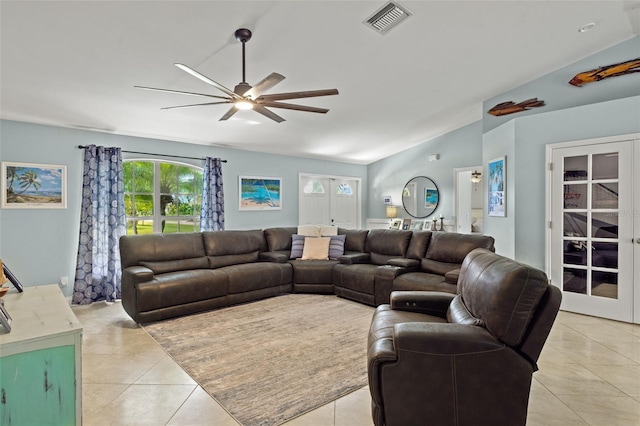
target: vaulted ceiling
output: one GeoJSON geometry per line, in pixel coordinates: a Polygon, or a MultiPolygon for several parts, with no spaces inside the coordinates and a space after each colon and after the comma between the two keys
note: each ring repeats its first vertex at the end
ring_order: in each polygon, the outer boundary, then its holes
{"type": "Polygon", "coordinates": [[[367,164],[482,118],[482,101],[634,36],[633,19],[640,20],[640,1],[398,1],[413,15],[384,36],[363,25],[363,21],[386,3],[382,1],[230,1],[25,1],[0,3],[0,118],[246,150],[367,164]],[[287,101],[330,109],[327,115],[286,110],[273,110],[287,120],[278,124],[252,111],[240,111],[227,121],[217,121],[229,108],[224,105],[165,110],[159,108],[201,102],[201,98],[135,89],[136,85],[221,95],[220,91],[173,66],[182,62],[230,89],[242,80],[241,45],[234,37],[234,30],[244,27],[251,29],[254,37],[246,44],[247,80],[252,85],[274,71],[287,77],[268,93],[337,88],[340,95],[287,101]],[[589,22],[597,25],[583,34],[577,30],[589,22]]]}

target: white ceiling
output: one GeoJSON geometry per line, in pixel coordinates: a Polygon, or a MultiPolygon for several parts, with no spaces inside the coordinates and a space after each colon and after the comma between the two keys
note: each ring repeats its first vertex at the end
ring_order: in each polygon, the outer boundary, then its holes
{"type": "Polygon", "coordinates": [[[398,1],[414,15],[383,37],[361,23],[386,1],[233,1],[88,1],[0,2],[0,118],[272,153],[367,164],[482,118],[482,101],[634,36],[630,16],[638,16],[639,1],[398,1]],[[216,89],[174,67],[174,62],[184,63],[231,89],[241,80],[241,45],[233,36],[235,30],[245,26],[253,31],[253,38],[246,46],[248,83],[254,84],[273,71],[288,77],[268,93],[337,88],[340,95],[287,102],[330,108],[328,115],[278,109],[273,110],[288,121],[278,124],[252,111],[241,111],[225,123],[217,120],[229,109],[224,105],[167,110],[160,107],[197,103],[203,98],[133,89],[135,85],[217,94],[216,89]],[[592,21],[597,24],[593,30],[579,34],[578,28],[592,21]]]}

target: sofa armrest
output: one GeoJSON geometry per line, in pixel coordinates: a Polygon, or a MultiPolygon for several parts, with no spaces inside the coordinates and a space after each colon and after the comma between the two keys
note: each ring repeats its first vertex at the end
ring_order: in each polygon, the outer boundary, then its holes
{"type": "Polygon", "coordinates": [[[419,260],[414,259],[400,258],[394,258],[387,261],[387,265],[395,266],[405,268],[405,272],[407,272],[418,269],[420,264],[419,260]]]}
{"type": "Polygon", "coordinates": [[[289,260],[289,256],[287,252],[279,251],[275,251],[273,252],[261,252],[259,255],[259,260],[264,261],[275,263],[285,263],[289,260]]]}
{"type": "Polygon", "coordinates": [[[145,282],[152,281],[154,277],[154,274],[152,270],[146,267],[142,266],[132,266],[124,269],[123,272],[122,282],[129,282],[133,284],[145,282]]]}
{"type": "Polygon", "coordinates": [[[460,269],[456,269],[445,273],[444,278],[445,276],[445,282],[456,285],[458,281],[461,270],[460,269]]]}
{"type": "MultiPolygon", "coordinates": [[[[393,266],[389,260],[388,264],[378,266],[375,271],[374,282],[374,301],[376,306],[383,304],[389,304],[390,300],[390,296],[393,288],[393,282],[395,278],[405,273],[417,270],[417,260],[416,263],[415,268],[411,267],[393,266]]],[[[397,262],[401,264],[410,264],[410,262],[397,262]]],[[[411,259],[391,259],[394,260],[413,260],[411,259]]]]}
{"type": "Polygon", "coordinates": [[[341,264],[354,264],[369,263],[370,259],[370,253],[349,253],[351,254],[346,254],[340,257],[339,260],[341,264]]]}
{"type": "Polygon", "coordinates": [[[446,318],[449,306],[456,295],[451,293],[430,291],[395,291],[391,293],[390,302],[392,309],[405,311],[416,312],[446,318]]]}

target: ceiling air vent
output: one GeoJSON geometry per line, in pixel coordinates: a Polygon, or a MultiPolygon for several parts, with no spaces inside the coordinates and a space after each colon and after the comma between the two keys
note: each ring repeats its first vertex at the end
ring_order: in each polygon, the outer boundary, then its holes
{"type": "Polygon", "coordinates": [[[379,9],[373,15],[366,19],[363,23],[377,32],[384,35],[393,28],[410,16],[412,15],[407,9],[394,2],[389,2],[379,9]]]}

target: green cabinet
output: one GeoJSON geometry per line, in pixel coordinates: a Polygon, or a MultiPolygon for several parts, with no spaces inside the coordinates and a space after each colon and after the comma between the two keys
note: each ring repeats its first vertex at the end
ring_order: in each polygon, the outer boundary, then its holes
{"type": "Polygon", "coordinates": [[[81,425],[81,344],[82,328],[63,296],[57,285],[26,287],[23,293],[9,294],[5,296],[5,307],[13,318],[11,333],[0,331],[0,425],[7,426],[81,425]]]}

